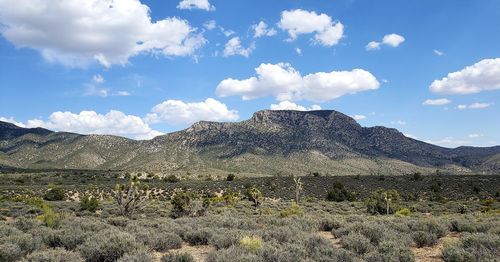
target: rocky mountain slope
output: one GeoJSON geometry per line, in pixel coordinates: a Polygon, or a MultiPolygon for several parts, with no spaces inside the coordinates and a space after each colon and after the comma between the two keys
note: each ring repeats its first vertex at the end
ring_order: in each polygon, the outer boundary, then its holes
{"type": "Polygon", "coordinates": [[[500,146],[484,148],[473,147],[445,148],[408,138],[395,129],[380,127],[362,127],[353,119],[339,112],[330,110],[310,111],[277,111],[264,110],[255,113],[249,120],[233,123],[199,122],[184,130],[157,137],[151,140],[139,141],[113,136],[91,135],[83,135],[61,132],[53,132],[43,129],[24,129],[8,123],[0,123],[0,165],[35,168],[109,169],[146,170],[172,172],[235,172],[265,174],[317,172],[335,174],[400,174],[418,171],[425,172],[433,172],[437,169],[457,173],[483,172],[488,173],[500,173],[500,146]]]}

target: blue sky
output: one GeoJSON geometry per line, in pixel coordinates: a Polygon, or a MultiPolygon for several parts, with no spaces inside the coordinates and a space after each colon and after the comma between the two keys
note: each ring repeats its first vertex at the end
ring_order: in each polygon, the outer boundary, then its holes
{"type": "Polygon", "coordinates": [[[447,147],[463,145],[487,146],[500,144],[500,2],[495,0],[470,1],[460,0],[367,1],[347,0],[323,1],[318,0],[262,1],[172,0],[160,1],[116,0],[20,1],[0,0],[0,119],[29,127],[40,126],[52,129],[82,133],[112,134],[142,139],[185,128],[198,120],[235,121],[247,119],[258,109],[334,109],[354,117],[364,126],[382,125],[396,128],[407,135],[447,147]]]}

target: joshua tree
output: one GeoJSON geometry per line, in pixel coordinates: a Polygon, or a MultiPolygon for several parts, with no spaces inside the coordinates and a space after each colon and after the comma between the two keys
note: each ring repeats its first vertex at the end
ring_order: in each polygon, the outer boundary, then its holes
{"type": "Polygon", "coordinates": [[[293,178],[295,185],[295,202],[298,206],[300,199],[300,195],[302,191],[303,193],[303,183],[301,182],[301,178],[296,176],[293,176],[293,178]]]}
{"type": "Polygon", "coordinates": [[[120,214],[129,216],[134,212],[143,208],[145,203],[149,199],[149,194],[147,185],[141,185],[139,180],[137,176],[132,176],[127,184],[117,184],[113,192],[115,200],[119,208],[120,214]]]}
{"type": "Polygon", "coordinates": [[[255,208],[256,209],[262,204],[262,200],[263,196],[262,192],[254,186],[247,190],[247,195],[248,199],[254,203],[253,205],[255,208]]]}

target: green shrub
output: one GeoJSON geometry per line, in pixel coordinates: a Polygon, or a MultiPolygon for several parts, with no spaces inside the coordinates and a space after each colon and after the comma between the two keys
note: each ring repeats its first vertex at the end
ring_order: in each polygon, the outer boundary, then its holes
{"type": "Polygon", "coordinates": [[[256,208],[260,207],[260,206],[262,203],[263,199],[263,195],[262,193],[257,187],[253,186],[251,187],[249,187],[246,192],[246,195],[249,200],[249,201],[253,202],[253,206],[256,208]]]}
{"type": "Polygon", "coordinates": [[[280,214],[281,217],[298,216],[302,216],[304,213],[300,206],[295,203],[294,202],[291,206],[281,211],[280,214]]]}
{"type": "Polygon", "coordinates": [[[397,216],[402,216],[400,217],[409,216],[411,215],[411,210],[407,208],[401,208],[403,209],[399,209],[396,213],[397,216]]]}
{"type": "Polygon", "coordinates": [[[172,254],[167,254],[165,255],[161,258],[161,262],[194,262],[194,258],[188,253],[176,253],[172,254]]]}
{"type": "Polygon", "coordinates": [[[442,257],[444,261],[449,262],[463,262],[476,261],[476,259],[473,255],[465,250],[463,248],[460,244],[456,243],[454,244],[450,244],[444,245],[442,252],[442,257]]]}
{"type": "Polygon", "coordinates": [[[165,178],[164,180],[169,183],[176,183],[180,181],[180,179],[176,176],[172,174],[173,175],[170,175],[166,177],[165,178]]]}
{"type": "Polygon", "coordinates": [[[192,245],[207,245],[212,235],[212,232],[208,229],[197,229],[199,230],[194,230],[186,232],[183,239],[192,245]]]}
{"type": "Polygon", "coordinates": [[[53,185],[50,185],[48,190],[45,193],[43,197],[44,200],[51,201],[61,201],[65,199],[65,190],[61,187],[53,185]]]}
{"type": "Polygon", "coordinates": [[[262,248],[262,240],[260,237],[256,236],[246,236],[242,238],[241,238],[239,242],[240,246],[241,246],[250,251],[254,251],[253,252],[257,251],[262,248]]]}
{"type": "Polygon", "coordinates": [[[414,241],[418,248],[419,247],[430,246],[434,246],[437,242],[438,239],[436,234],[434,233],[422,231],[416,231],[418,232],[414,232],[412,236],[414,241]]]}
{"type": "Polygon", "coordinates": [[[62,248],[58,248],[54,249],[48,249],[44,250],[36,251],[27,256],[23,261],[28,262],[62,262],[69,261],[82,262],[85,260],[78,253],[66,250],[62,248]]]}
{"type": "Polygon", "coordinates": [[[88,195],[84,195],[80,201],[80,206],[81,210],[86,210],[91,212],[95,212],[99,204],[99,200],[96,198],[88,195]]]}
{"type": "Polygon", "coordinates": [[[332,190],[328,191],[326,198],[329,201],[341,202],[344,201],[353,201],[355,200],[355,196],[349,191],[344,187],[344,185],[338,182],[335,182],[333,186],[332,190]]]}
{"type": "Polygon", "coordinates": [[[171,203],[173,206],[171,212],[171,218],[177,218],[187,216],[193,217],[200,216],[204,215],[208,206],[207,202],[203,203],[202,201],[195,199],[195,195],[190,191],[179,191],[175,192],[171,199],[171,203]]]}
{"type": "Polygon", "coordinates": [[[346,249],[354,252],[361,255],[366,253],[372,249],[372,247],[370,243],[370,240],[361,234],[357,233],[349,233],[348,235],[342,238],[342,246],[346,249]]]}
{"type": "Polygon", "coordinates": [[[228,174],[227,178],[226,176],[226,181],[233,181],[235,179],[235,175],[231,173],[232,174],[228,174]]]}
{"type": "Polygon", "coordinates": [[[392,214],[399,209],[399,205],[400,199],[399,193],[395,190],[386,190],[380,189],[371,193],[371,195],[365,202],[367,207],[367,211],[371,214],[392,214]]]}
{"type": "Polygon", "coordinates": [[[42,222],[45,226],[52,228],[56,228],[59,227],[63,220],[65,219],[66,215],[63,213],[56,212],[48,205],[44,205],[43,208],[43,214],[37,217],[38,220],[42,222]]]}
{"type": "Polygon", "coordinates": [[[19,246],[13,243],[7,243],[0,243],[0,261],[7,262],[12,262],[16,261],[21,257],[25,254],[24,253],[19,246]]]}
{"type": "Polygon", "coordinates": [[[140,249],[141,245],[138,244],[133,236],[127,233],[112,229],[108,229],[97,233],[90,236],[78,249],[87,262],[108,262],[115,261],[120,258],[125,254],[140,249]]]}

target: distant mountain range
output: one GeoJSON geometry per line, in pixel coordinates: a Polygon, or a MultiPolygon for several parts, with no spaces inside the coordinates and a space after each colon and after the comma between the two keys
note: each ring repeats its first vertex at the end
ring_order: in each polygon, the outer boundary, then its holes
{"type": "Polygon", "coordinates": [[[184,130],[157,137],[153,139],[140,141],[110,135],[85,135],[63,132],[54,132],[41,128],[26,129],[6,122],[0,122],[0,166],[22,168],[93,169],[114,169],[140,171],[157,171],[173,173],[208,173],[233,172],[257,174],[303,174],[314,172],[343,175],[350,174],[405,174],[419,171],[425,173],[440,171],[446,173],[500,173],[500,146],[490,147],[460,147],[452,149],[441,147],[406,137],[396,129],[378,126],[374,127],[363,127],[350,117],[334,110],[304,111],[293,111],[287,110],[277,111],[265,110],[254,113],[253,117],[245,121],[230,123],[208,122],[204,121],[196,123],[184,130]]]}

